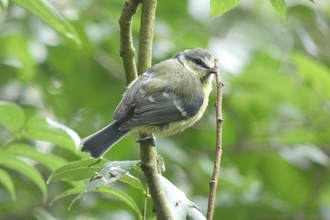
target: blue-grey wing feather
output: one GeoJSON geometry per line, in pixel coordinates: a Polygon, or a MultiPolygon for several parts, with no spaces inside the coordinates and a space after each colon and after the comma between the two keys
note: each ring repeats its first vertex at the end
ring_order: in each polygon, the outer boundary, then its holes
{"type": "Polygon", "coordinates": [[[154,125],[168,123],[185,119],[196,115],[204,101],[203,96],[198,97],[197,99],[192,102],[189,102],[182,97],[180,97],[173,93],[164,93],[166,92],[154,95],[147,97],[145,97],[139,101],[135,107],[134,113],[132,118],[121,125],[120,129],[123,130],[131,129],[145,125],[154,125]]]}
{"type": "Polygon", "coordinates": [[[131,87],[128,89],[123,98],[117,107],[114,112],[113,117],[114,120],[118,120],[126,116],[131,109],[144,97],[144,91],[146,91],[148,87],[147,83],[146,78],[151,77],[152,72],[152,68],[150,68],[147,72],[140,76],[137,82],[133,83],[131,87]]]}

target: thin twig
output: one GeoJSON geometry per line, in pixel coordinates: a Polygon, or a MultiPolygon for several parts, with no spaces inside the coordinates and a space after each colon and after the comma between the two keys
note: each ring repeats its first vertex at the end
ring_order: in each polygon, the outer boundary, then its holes
{"type": "MultiPolygon", "coordinates": [[[[222,115],[222,86],[223,86],[220,79],[220,72],[218,69],[218,74],[216,75],[217,91],[217,101],[215,105],[216,109],[217,132],[216,143],[216,147],[214,165],[213,175],[211,181],[209,182],[210,188],[207,216],[207,220],[212,220],[214,215],[214,211],[216,195],[218,181],[220,170],[220,165],[222,153],[222,126],[223,122],[222,115]]],[[[219,69],[218,68],[218,61],[219,60],[215,59],[215,68],[219,69]]]]}
{"type": "Polygon", "coordinates": [[[149,189],[147,186],[147,188],[144,195],[143,202],[142,218],[142,220],[146,220],[147,219],[146,215],[147,217],[147,204],[149,193],[149,189]]]}
{"type": "Polygon", "coordinates": [[[126,83],[127,85],[131,82],[137,78],[137,72],[135,60],[135,49],[133,44],[132,35],[132,28],[133,16],[136,12],[138,6],[141,2],[141,0],[127,0],[124,4],[121,16],[119,20],[120,30],[120,55],[123,59],[123,62],[125,71],[126,79],[126,83]]]}

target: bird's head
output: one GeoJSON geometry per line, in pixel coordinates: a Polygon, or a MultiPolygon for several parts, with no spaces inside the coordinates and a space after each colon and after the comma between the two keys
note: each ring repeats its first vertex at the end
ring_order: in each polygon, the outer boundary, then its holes
{"type": "Polygon", "coordinates": [[[191,50],[186,50],[175,55],[173,56],[179,58],[180,62],[182,62],[185,67],[186,68],[197,75],[197,76],[201,81],[202,83],[208,79],[210,78],[211,74],[215,74],[219,71],[214,67],[214,59],[212,55],[209,51],[204,49],[198,48],[199,49],[191,50]]]}

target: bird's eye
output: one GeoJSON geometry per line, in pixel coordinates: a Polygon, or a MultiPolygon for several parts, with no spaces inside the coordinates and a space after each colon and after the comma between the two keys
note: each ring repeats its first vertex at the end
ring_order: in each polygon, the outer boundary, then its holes
{"type": "Polygon", "coordinates": [[[194,63],[203,68],[207,68],[207,66],[202,59],[197,59],[193,60],[194,62],[194,63]]]}
{"type": "Polygon", "coordinates": [[[204,62],[200,59],[195,59],[195,61],[194,59],[195,63],[199,65],[203,63],[204,62]]]}

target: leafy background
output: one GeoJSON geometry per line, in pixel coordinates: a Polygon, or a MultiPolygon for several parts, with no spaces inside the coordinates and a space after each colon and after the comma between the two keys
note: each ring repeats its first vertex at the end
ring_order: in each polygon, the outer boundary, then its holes
{"type": "MultiPolygon", "coordinates": [[[[181,1],[168,0],[158,2],[154,42],[154,63],[167,58],[179,51],[199,47],[208,48],[219,60],[224,87],[223,108],[224,119],[223,136],[223,152],[215,219],[304,219],[330,219],[329,145],[330,141],[330,5],[328,1],[288,1],[286,18],[281,5],[275,11],[273,5],[284,1],[272,1],[250,0],[243,1],[235,8],[219,17],[210,18],[209,3],[197,0],[181,1]]],[[[90,193],[68,208],[75,195],[64,197],[50,204],[54,198],[74,186],[82,188],[83,182],[59,181],[46,185],[46,181],[53,171],[69,162],[85,159],[89,156],[79,151],[79,136],[84,137],[108,124],[125,88],[125,82],[119,50],[119,28],[118,21],[124,1],[114,0],[77,1],[71,0],[44,1],[40,8],[40,1],[2,0],[0,14],[0,101],[0,178],[0,219],[137,219],[133,209],[114,197],[104,193],[90,193]]],[[[163,174],[182,191],[206,213],[208,186],[212,171],[215,140],[215,124],[214,113],[215,91],[210,100],[210,105],[203,119],[192,128],[172,137],[158,139],[158,151],[165,159],[167,171],[163,174]]],[[[109,160],[139,160],[139,151],[135,141],[138,135],[134,134],[125,138],[104,156],[109,160]]],[[[114,187],[130,195],[141,209],[143,194],[138,189],[117,182],[114,187]]],[[[140,9],[134,19],[133,29],[134,43],[138,42],[140,9]]],[[[134,173],[143,180],[142,174],[134,173]]],[[[153,212],[150,204],[148,212],[153,212]]]]}

